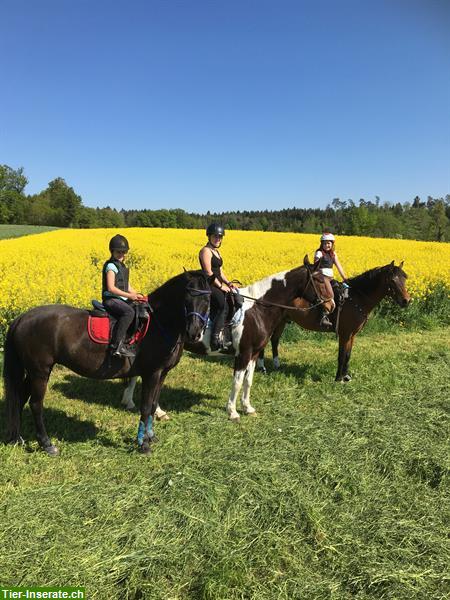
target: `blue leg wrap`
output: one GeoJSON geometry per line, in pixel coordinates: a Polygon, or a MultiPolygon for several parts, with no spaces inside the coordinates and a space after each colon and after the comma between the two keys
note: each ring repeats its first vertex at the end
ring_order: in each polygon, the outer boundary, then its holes
{"type": "Polygon", "coordinates": [[[143,444],[145,433],[147,433],[150,440],[155,436],[152,425],[153,423],[152,416],[148,417],[147,427],[146,428],[144,422],[140,421],[138,427],[137,442],[139,446],[142,446],[143,444]]]}

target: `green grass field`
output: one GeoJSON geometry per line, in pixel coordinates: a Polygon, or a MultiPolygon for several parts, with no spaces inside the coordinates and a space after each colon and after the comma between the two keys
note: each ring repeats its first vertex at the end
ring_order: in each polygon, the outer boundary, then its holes
{"type": "MultiPolygon", "coordinates": [[[[159,439],[150,458],[137,454],[134,444],[139,416],[123,412],[120,406],[121,383],[84,380],[59,367],[52,377],[45,413],[48,432],[61,449],[61,457],[50,459],[31,442],[25,448],[1,446],[0,583],[4,585],[85,585],[89,599],[168,599],[435,600],[449,598],[449,517],[448,470],[450,327],[427,331],[370,333],[357,339],[351,362],[352,383],[335,385],[336,342],[332,336],[312,336],[281,346],[284,372],[255,376],[251,399],[259,417],[243,417],[239,425],[228,423],[224,409],[232,377],[229,360],[204,360],[185,354],[180,365],[169,375],[161,404],[171,413],[171,421],[156,426],[159,439]]],[[[29,440],[34,436],[29,408],[25,409],[23,435],[29,440]]]]}
{"type": "Polygon", "coordinates": [[[37,234],[58,229],[57,227],[45,226],[19,225],[14,225],[0,224],[0,239],[6,239],[20,237],[28,235],[37,234]]]}

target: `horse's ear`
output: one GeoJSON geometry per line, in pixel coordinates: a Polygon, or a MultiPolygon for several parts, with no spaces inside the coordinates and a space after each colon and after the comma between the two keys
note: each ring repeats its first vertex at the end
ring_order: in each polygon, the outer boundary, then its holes
{"type": "Polygon", "coordinates": [[[399,265],[399,268],[402,269],[404,263],[403,259],[399,265]]]}
{"type": "Polygon", "coordinates": [[[183,265],[183,270],[186,274],[187,270],[183,265]]]}
{"type": "Polygon", "coordinates": [[[391,268],[392,271],[395,265],[395,260],[394,260],[390,263],[389,267],[391,268]]]}
{"type": "Polygon", "coordinates": [[[304,258],[303,264],[305,265],[303,266],[309,267],[311,264],[307,253],[304,258]]]}

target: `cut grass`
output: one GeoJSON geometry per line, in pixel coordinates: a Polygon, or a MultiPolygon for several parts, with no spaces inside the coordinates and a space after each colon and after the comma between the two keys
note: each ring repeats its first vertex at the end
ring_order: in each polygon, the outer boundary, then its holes
{"type": "MultiPolygon", "coordinates": [[[[120,408],[121,383],[88,381],[57,367],[47,396],[45,416],[49,432],[62,451],[58,459],[16,447],[1,447],[0,578],[1,585],[85,585],[89,598],[226,599],[445,599],[448,591],[448,447],[449,329],[409,333],[369,335],[357,339],[351,365],[356,378],[348,385],[334,384],[336,342],[330,335],[283,345],[284,372],[255,376],[251,397],[259,417],[242,419],[238,426],[227,421],[224,407],[232,379],[229,360],[204,360],[187,354],[169,377],[160,402],[171,414],[171,421],[155,426],[160,440],[149,460],[133,449],[139,416],[126,413],[120,408]]],[[[22,434],[30,441],[34,435],[28,407],[22,434]]]]}
{"type": "Polygon", "coordinates": [[[16,225],[0,224],[0,240],[3,239],[15,238],[29,235],[43,233],[59,229],[58,227],[44,226],[20,225],[16,225]]]}

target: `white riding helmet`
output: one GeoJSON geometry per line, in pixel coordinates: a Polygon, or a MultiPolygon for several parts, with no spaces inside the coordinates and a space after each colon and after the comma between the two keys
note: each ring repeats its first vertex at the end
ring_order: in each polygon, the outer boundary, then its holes
{"type": "Polygon", "coordinates": [[[334,242],[335,240],[335,238],[333,234],[331,233],[323,233],[320,239],[321,242],[325,241],[329,241],[334,242]]]}

